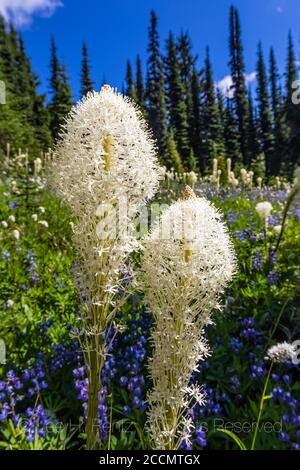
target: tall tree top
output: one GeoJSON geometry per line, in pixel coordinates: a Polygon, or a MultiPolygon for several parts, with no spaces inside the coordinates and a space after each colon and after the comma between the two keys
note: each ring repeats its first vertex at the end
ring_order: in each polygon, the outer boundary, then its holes
{"type": "Polygon", "coordinates": [[[145,96],[143,78],[142,68],[140,56],[138,55],[137,54],[136,65],[136,83],[135,83],[137,99],[138,104],[143,107],[144,105],[144,100],[145,96]]]}
{"type": "Polygon", "coordinates": [[[51,49],[50,56],[51,54],[50,63],[51,74],[50,81],[50,86],[52,91],[56,90],[58,88],[59,82],[59,62],[57,54],[57,50],[53,34],[51,37],[51,49]]]}
{"type": "Polygon", "coordinates": [[[127,60],[126,69],[126,88],[125,92],[127,96],[134,99],[136,98],[134,82],[132,69],[131,64],[129,60],[127,60]]]}
{"type": "Polygon", "coordinates": [[[295,56],[294,45],[291,31],[289,31],[288,38],[287,64],[286,73],[285,72],[286,82],[286,96],[287,104],[290,104],[292,101],[292,95],[295,89],[294,87],[293,89],[293,84],[297,79],[296,59],[295,56]]]}
{"type": "Polygon", "coordinates": [[[85,96],[89,92],[93,91],[93,83],[90,74],[90,66],[88,58],[88,51],[87,46],[85,42],[83,42],[82,49],[82,58],[81,79],[81,96],[85,96]]]}

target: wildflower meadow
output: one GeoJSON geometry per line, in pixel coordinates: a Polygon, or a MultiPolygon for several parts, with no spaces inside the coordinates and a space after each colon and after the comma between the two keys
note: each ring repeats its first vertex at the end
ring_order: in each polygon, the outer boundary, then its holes
{"type": "MultiPolygon", "coordinates": [[[[4,120],[14,119],[8,113],[19,112],[13,105],[14,86],[7,90],[10,109],[0,110],[0,451],[77,451],[90,450],[105,451],[107,460],[116,451],[164,451],[195,455],[213,451],[300,451],[300,168],[294,156],[286,153],[278,164],[278,121],[272,121],[273,149],[270,157],[265,124],[257,122],[259,153],[251,158],[244,155],[242,145],[236,157],[226,128],[223,143],[211,134],[214,124],[197,136],[197,126],[193,125],[193,135],[203,140],[200,148],[194,145],[186,152],[179,116],[184,82],[176,58],[178,51],[169,37],[166,79],[169,84],[166,93],[168,110],[166,151],[163,155],[163,126],[153,116],[161,105],[159,83],[148,75],[148,90],[157,97],[145,107],[137,98],[138,87],[122,92],[105,83],[95,91],[89,90],[55,121],[57,134],[52,134],[47,149],[42,143],[46,130],[29,119],[23,135],[31,133],[32,145],[21,146],[23,137],[16,133],[16,139],[5,129],[4,120]]],[[[212,96],[213,103],[202,103],[199,90],[199,111],[211,118],[222,98],[212,96]]],[[[149,35],[153,50],[157,47],[156,16],[152,11],[149,35]]],[[[0,41],[0,71],[5,71],[5,44],[0,41]]],[[[190,76],[193,91],[204,82],[196,72],[190,76]]],[[[233,6],[230,11],[230,24],[235,30],[239,13],[233,6]]],[[[224,124],[236,95],[228,95],[227,100],[224,124]]],[[[63,106],[66,91],[52,81],[63,106]]],[[[54,101],[45,108],[52,119],[56,111],[54,101]]],[[[11,41],[13,24],[9,34],[5,25],[0,35],[11,41]]],[[[236,114],[235,132],[241,138],[243,131],[236,114]]],[[[55,66],[55,46],[52,38],[52,70],[55,66]]],[[[37,117],[41,110],[37,104],[31,111],[37,117]]],[[[280,132],[288,132],[288,118],[280,132]]],[[[153,67],[148,74],[160,73],[153,67]]],[[[245,104],[239,93],[240,106],[245,104]]]]}

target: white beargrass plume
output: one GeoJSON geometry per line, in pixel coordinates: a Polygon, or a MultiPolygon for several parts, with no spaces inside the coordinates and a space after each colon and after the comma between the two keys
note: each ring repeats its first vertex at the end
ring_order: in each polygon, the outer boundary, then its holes
{"type": "Polygon", "coordinates": [[[256,211],[263,222],[265,222],[268,216],[270,215],[273,208],[271,203],[267,201],[265,201],[257,203],[255,207],[256,211]]]}
{"type": "MultiPolygon", "coordinates": [[[[145,299],[154,317],[154,328],[152,332],[152,342],[155,349],[149,366],[154,386],[148,397],[149,406],[148,425],[155,449],[177,449],[185,436],[189,419],[187,411],[194,401],[202,404],[205,398],[200,386],[188,386],[193,371],[197,371],[197,366],[209,353],[203,330],[209,322],[213,310],[219,308],[218,297],[232,277],[236,266],[234,251],[226,228],[221,219],[221,214],[205,199],[196,197],[192,189],[187,187],[184,192],[184,199],[174,202],[163,214],[144,243],[142,261],[143,281],[145,285],[145,299]]],[[[188,427],[190,432],[191,422],[188,427]]]]}
{"type": "Polygon", "coordinates": [[[257,177],[257,185],[260,190],[262,187],[262,181],[263,181],[262,177],[257,177]]]}
{"type": "Polygon", "coordinates": [[[89,385],[87,427],[87,449],[96,448],[98,438],[97,431],[98,391],[101,387],[100,374],[105,358],[105,338],[107,330],[125,297],[119,297],[124,291],[124,284],[128,278],[128,256],[136,246],[136,240],[133,234],[132,219],[145,201],[153,196],[158,185],[160,172],[156,158],[154,144],[141,114],[136,108],[132,101],[105,85],[99,93],[90,93],[71,110],[61,134],[61,138],[53,155],[49,170],[49,182],[68,204],[74,217],[74,241],[78,254],[81,272],[81,286],[89,299],[81,310],[82,322],[82,332],[80,338],[88,371],[89,385]]]}
{"type": "Polygon", "coordinates": [[[193,187],[197,182],[198,178],[196,173],[193,171],[188,172],[190,173],[185,173],[185,181],[193,187]]]}

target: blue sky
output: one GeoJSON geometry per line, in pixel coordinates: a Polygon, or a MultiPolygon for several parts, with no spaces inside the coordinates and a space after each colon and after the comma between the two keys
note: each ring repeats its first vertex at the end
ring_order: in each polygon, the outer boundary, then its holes
{"type": "MultiPolygon", "coordinates": [[[[189,30],[195,53],[199,54],[199,64],[202,64],[206,45],[210,46],[215,81],[219,81],[228,75],[228,15],[231,2],[226,0],[82,0],[0,0],[0,11],[7,17],[12,17],[22,31],[27,49],[32,61],[34,69],[42,80],[42,90],[46,90],[49,76],[49,51],[50,35],[54,34],[60,56],[66,63],[74,94],[78,97],[82,41],[85,40],[88,46],[95,89],[99,88],[103,80],[120,89],[124,80],[125,68],[127,57],[133,62],[139,52],[145,67],[147,42],[147,31],[151,9],[156,10],[159,20],[159,30],[162,48],[170,29],[177,35],[182,30],[189,30]]],[[[280,70],[284,70],[286,55],[287,33],[291,27],[298,55],[299,48],[300,9],[299,0],[237,0],[232,3],[239,8],[241,21],[247,73],[251,74],[255,69],[257,43],[261,39],[265,51],[274,46],[280,70]]],[[[249,75],[251,81],[254,75],[249,75]]]]}

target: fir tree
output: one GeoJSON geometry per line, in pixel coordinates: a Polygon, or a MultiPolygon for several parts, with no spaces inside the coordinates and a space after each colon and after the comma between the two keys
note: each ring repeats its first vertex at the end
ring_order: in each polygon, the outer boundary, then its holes
{"type": "Polygon", "coordinates": [[[167,54],[165,60],[165,65],[166,85],[168,100],[168,104],[170,119],[170,124],[174,132],[174,138],[182,161],[188,170],[189,168],[189,164],[190,152],[186,104],[184,100],[184,88],[180,76],[180,70],[176,47],[172,33],[170,33],[167,43],[167,54]]]}
{"type": "Polygon", "coordinates": [[[0,65],[1,73],[2,77],[6,80],[6,89],[12,89],[13,92],[15,75],[14,59],[12,54],[11,47],[8,35],[6,31],[6,24],[4,19],[2,15],[0,15],[0,65]]]}
{"type": "Polygon", "coordinates": [[[171,169],[172,168],[177,172],[179,173],[183,171],[183,168],[180,156],[176,146],[176,144],[172,130],[168,133],[167,148],[166,158],[164,162],[167,168],[171,169]]]}
{"type": "Polygon", "coordinates": [[[60,128],[63,123],[66,116],[70,110],[72,105],[72,97],[67,75],[65,65],[59,62],[57,55],[57,51],[53,36],[51,42],[51,68],[50,89],[52,96],[51,100],[48,106],[50,113],[50,127],[52,136],[54,140],[58,137],[60,128]]]}
{"type": "Polygon", "coordinates": [[[297,79],[297,77],[296,60],[295,56],[293,40],[291,31],[290,30],[288,37],[288,49],[287,66],[286,75],[285,73],[286,79],[286,99],[287,109],[288,107],[289,109],[292,104],[292,95],[295,89],[295,82],[297,79]]]}
{"type": "Polygon", "coordinates": [[[201,129],[202,135],[202,140],[201,144],[202,148],[201,157],[199,164],[201,171],[204,172],[205,168],[211,167],[211,161],[215,156],[216,148],[222,144],[222,131],[218,107],[216,99],[215,86],[212,73],[212,69],[209,54],[209,50],[207,47],[206,52],[205,66],[204,73],[203,96],[202,123],[201,129]]]}
{"type": "Polygon", "coordinates": [[[50,145],[49,134],[47,126],[47,112],[44,106],[44,96],[37,94],[38,81],[36,76],[32,70],[30,61],[26,53],[23,41],[21,37],[16,31],[11,23],[7,29],[3,17],[0,17],[0,79],[5,81],[6,89],[6,106],[0,106],[0,150],[5,151],[6,143],[10,142],[13,152],[20,148],[24,149],[29,148],[32,158],[39,156],[41,151],[50,145]],[[39,102],[39,106],[35,105],[39,102]],[[43,116],[42,120],[39,119],[43,116]]]}
{"type": "Polygon", "coordinates": [[[136,100],[136,93],[133,76],[132,69],[131,65],[129,60],[128,59],[126,66],[126,79],[125,77],[126,85],[126,89],[125,91],[126,95],[134,100],[136,100]]]}
{"type": "Polygon", "coordinates": [[[189,89],[197,57],[194,57],[192,51],[192,47],[190,38],[187,32],[185,33],[182,32],[178,39],[177,46],[179,59],[180,71],[180,76],[182,81],[184,85],[185,93],[189,89]]]}
{"type": "Polygon", "coordinates": [[[297,84],[297,73],[293,39],[290,30],[288,37],[287,66],[285,76],[286,80],[285,87],[285,103],[286,123],[288,127],[288,140],[286,149],[287,151],[287,155],[286,162],[287,170],[291,175],[292,171],[292,167],[300,162],[299,152],[300,142],[300,115],[299,106],[295,106],[293,102],[293,93],[295,92],[297,84]]]}
{"type": "Polygon", "coordinates": [[[230,12],[230,37],[229,41],[230,49],[230,64],[234,98],[235,112],[238,123],[240,145],[240,149],[243,159],[243,163],[246,165],[250,163],[248,148],[248,119],[249,115],[247,94],[247,90],[245,80],[245,67],[243,55],[243,49],[241,37],[241,30],[239,17],[237,9],[231,5],[230,12]]]}
{"type": "Polygon", "coordinates": [[[251,90],[249,87],[248,94],[248,98],[249,120],[248,138],[249,152],[251,160],[251,161],[255,160],[258,154],[259,150],[258,145],[257,126],[255,112],[252,95],[251,90]]]}
{"type": "Polygon", "coordinates": [[[188,119],[189,125],[190,141],[191,147],[193,151],[196,162],[200,162],[201,158],[202,146],[202,139],[201,141],[202,130],[201,123],[202,125],[201,114],[201,106],[200,102],[201,86],[200,74],[194,68],[191,79],[191,100],[192,104],[188,119]]]}
{"type": "Polygon", "coordinates": [[[162,59],[159,48],[159,38],[157,30],[157,17],[153,10],[151,13],[151,21],[149,29],[149,37],[148,54],[146,88],[146,101],[149,123],[152,130],[157,141],[162,162],[166,161],[168,149],[167,150],[168,139],[166,101],[164,85],[164,76],[162,59]]]}
{"type": "Polygon", "coordinates": [[[280,172],[281,164],[284,160],[284,155],[287,136],[287,129],[284,123],[285,118],[284,113],[283,98],[281,92],[280,83],[280,79],[276,62],[273,48],[271,48],[270,53],[270,91],[271,101],[272,115],[274,130],[274,138],[275,146],[272,164],[272,173],[276,175],[280,172]]]}
{"type": "Polygon", "coordinates": [[[259,42],[258,49],[257,72],[257,92],[258,108],[259,126],[261,147],[265,156],[266,173],[269,177],[272,173],[272,164],[274,145],[274,141],[272,129],[272,123],[268,90],[268,82],[261,44],[259,42]]]}
{"type": "Polygon", "coordinates": [[[84,42],[82,46],[82,56],[81,77],[81,95],[82,97],[88,95],[86,94],[93,91],[93,83],[90,74],[90,66],[88,58],[88,52],[86,43],[84,42]]]}
{"type": "Polygon", "coordinates": [[[194,133],[193,128],[194,123],[193,114],[192,80],[193,74],[197,57],[193,56],[191,42],[188,32],[184,33],[182,32],[179,37],[177,43],[178,57],[180,69],[180,75],[183,86],[184,98],[186,106],[189,137],[189,145],[195,153],[193,146],[194,133]]]}
{"type": "Polygon", "coordinates": [[[138,104],[141,108],[143,110],[145,106],[145,94],[143,78],[141,60],[138,54],[136,61],[136,81],[135,85],[136,93],[136,99],[138,104]]]}
{"type": "Polygon", "coordinates": [[[234,104],[233,99],[227,96],[224,111],[224,142],[226,157],[231,159],[233,168],[237,165],[239,165],[241,161],[240,145],[240,141],[238,135],[238,123],[235,117],[234,108],[234,104]]]}

